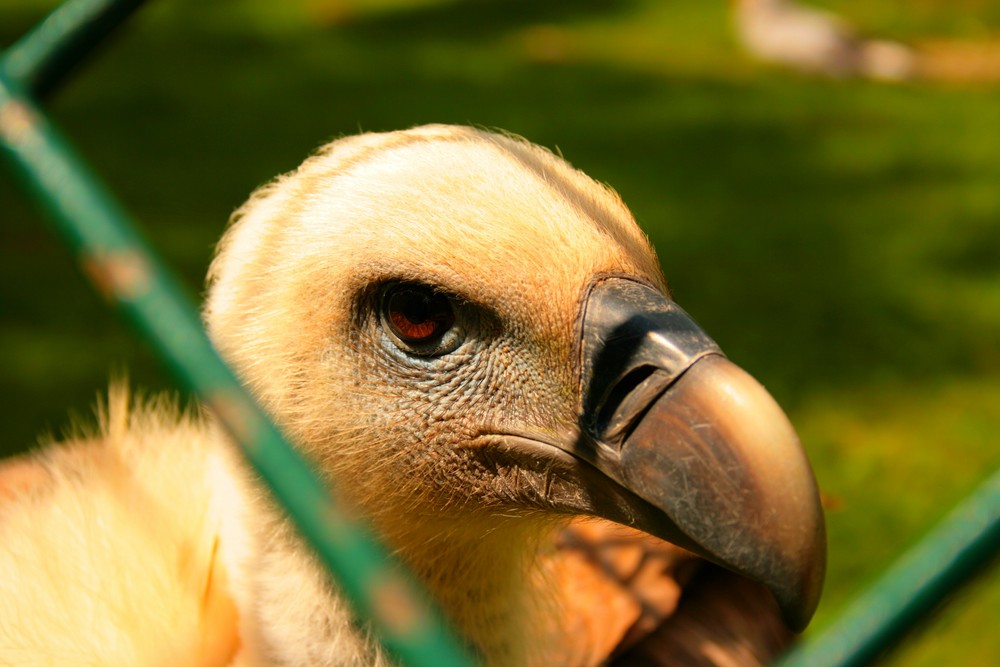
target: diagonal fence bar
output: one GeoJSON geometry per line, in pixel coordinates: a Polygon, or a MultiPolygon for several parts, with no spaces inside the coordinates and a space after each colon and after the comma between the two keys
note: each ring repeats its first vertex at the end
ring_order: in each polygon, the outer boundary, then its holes
{"type": "Polygon", "coordinates": [[[145,244],[118,205],[90,173],[31,100],[8,75],[5,60],[0,62],[0,141],[5,153],[55,224],[56,229],[76,253],[90,280],[119,307],[151,344],[182,384],[196,391],[242,447],[244,454],[291,516],[336,580],[361,618],[367,618],[390,652],[410,666],[463,667],[474,663],[413,583],[366,529],[354,520],[298,453],[286,441],[245,391],[211,346],[192,307],[175,281],[145,244]]]}
{"type": "Polygon", "coordinates": [[[23,90],[37,99],[50,93],[95,49],[107,40],[108,36],[136,10],[143,4],[146,0],[73,0],[63,3],[4,53],[2,67],[8,77],[23,90]]]}
{"type": "Polygon", "coordinates": [[[1000,470],[983,483],[916,545],[904,554],[883,576],[844,611],[831,627],[813,639],[806,641],[777,663],[776,667],[862,667],[870,664],[902,639],[906,633],[941,605],[944,600],[995,558],[1000,550],[1000,470]]]}

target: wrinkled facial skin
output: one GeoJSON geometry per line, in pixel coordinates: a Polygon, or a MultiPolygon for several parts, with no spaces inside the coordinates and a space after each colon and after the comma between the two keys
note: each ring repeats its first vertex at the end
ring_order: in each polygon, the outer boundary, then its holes
{"type": "Polygon", "coordinates": [[[419,493],[440,504],[439,509],[487,509],[506,512],[527,511],[516,475],[501,475],[478,456],[492,435],[527,432],[553,433],[572,428],[575,412],[574,380],[570,349],[541,340],[529,323],[510,322],[489,305],[438,287],[438,292],[449,295],[456,321],[449,332],[455,339],[446,353],[429,353],[405,344],[391,333],[379,313],[381,286],[355,295],[357,317],[351,347],[360,352],[353,370],[353,403],[373,430],[386,435],[389,476],[396,480],[420,478],[419,493]]]}

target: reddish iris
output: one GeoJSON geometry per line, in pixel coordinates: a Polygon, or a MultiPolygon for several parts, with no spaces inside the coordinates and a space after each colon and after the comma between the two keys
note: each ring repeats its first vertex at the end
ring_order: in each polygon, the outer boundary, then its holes
{"type": "Polygon", "coordinates": [[[454,323],[454,315],[448,298],[427,288],[418,286],[400,286],[390,293],[385,303],[385,314],[393,333],[407,343],[422,343],[427,342],[444,333],[454,323]]]}
{"type": "Polygon", "coordinates": [[[434,335],[440,326],[438,322],[427,320],[416,322],[408,318],[407,315],[399,311],[390,311],[390,320],[395,329],[396,333],[402,338],[415,341],[428,339],[434,335]]]}

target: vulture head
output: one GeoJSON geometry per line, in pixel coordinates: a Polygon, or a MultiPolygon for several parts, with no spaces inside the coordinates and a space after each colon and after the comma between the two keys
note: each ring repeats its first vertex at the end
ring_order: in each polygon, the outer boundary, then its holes
{"type": "Polygon", "coordinates": [[[790,424],[764,388],[725,357],[715,343],[672,301],[654,251],[617,195],[543,149],[518,139],[468,128],[429,126],[401,132],[365,135],[334,141],[291,173],[262,188],[237,212],[211,268],[205,317],[213,340],[250,388],[341,494],[364,510],[379,533],[416,573],[480,653],[492,662],[521,661],[510,637],[531,635],[538,588],[526,573],[556,531],[572,517],[593,516],[643,531],[762,584],[772,593],[789,628],[805,627],[818,603],[824,568],[825,537],[815,480],[790,424]]]}

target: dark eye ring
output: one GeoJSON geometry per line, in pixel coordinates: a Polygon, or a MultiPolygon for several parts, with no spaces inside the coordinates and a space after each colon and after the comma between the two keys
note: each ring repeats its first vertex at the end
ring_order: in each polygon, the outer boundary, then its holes
{"type": "Polygon", "coordinates": [[[425,346],[438,341],[452,328],[455,322],[455,314],[450,298],[428,286],[409,283],[403,283],[392,286],[386,291],[382,300],[382,318],[385,325],[394,336],[406,345],[425,346]]]}

